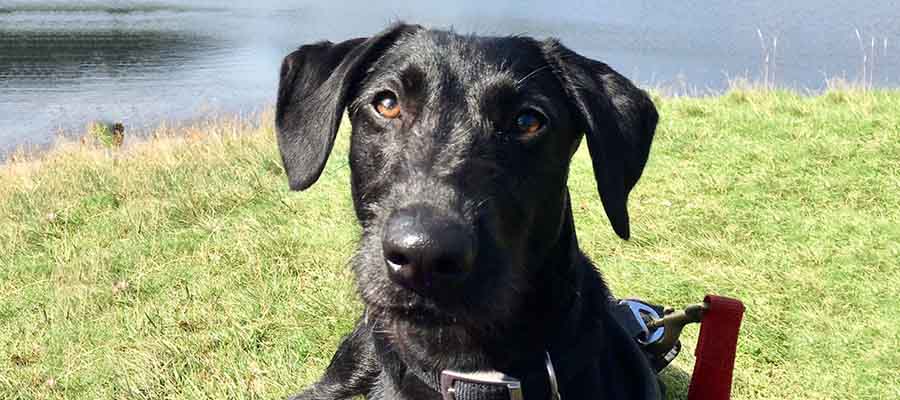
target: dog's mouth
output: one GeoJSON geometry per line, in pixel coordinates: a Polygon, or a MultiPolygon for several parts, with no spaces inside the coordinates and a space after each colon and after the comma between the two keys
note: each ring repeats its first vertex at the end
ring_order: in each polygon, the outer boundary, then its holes
{"type": "Polygon", "coordinates": [[[478,332],[506,322],[516,314],[517,306],[521,293],[511,285],[505,285],[492,278],[473,277],[474,279],[456,291],[444,293],[440,297],[430,293],[426,296],[401,287],[394,287],[382,296],[366,299],[366,304],[370,311],[384,319],[402,323],[407,326],[416,326],[420,328],[461,328],[467,331],[478,332]]]}
{"type": "Polygon", "coordinates": [[[459,316],[467,314],[458,304],[449,304],[434,298],[423,296],[408,290],[402,290],[390,299],[382,299],[377,301],[367,302],[368,308],[379,315],[419,325],[438,325],[443,326],[460,324],[464,319],[459,316]]]}
{"type": "Polygon", "coordinates": [[[427,307],[391,307],[383,310],[390,315],[391,319],[401,321],[418,326],[446,326],[461,325],[460,318],[440,310],[427,307]]]}
{"type": "Polygon", "coordinates": [[[478,329],[482,325],[495,323],[495,319],[502,317],[505,313],[498,311],[483,294],[484,290],[477,285],[467,285],[454,292],[443,293],[440,297],[432,293],[423,295],[408,289],[395,286],[381,296],[366,299],[366,305],[372,314],[377,315],[383,319],[402,323],[407,326],[416,326],[422,328],[440,328],[459,327],[467,329],[478,329]]]}

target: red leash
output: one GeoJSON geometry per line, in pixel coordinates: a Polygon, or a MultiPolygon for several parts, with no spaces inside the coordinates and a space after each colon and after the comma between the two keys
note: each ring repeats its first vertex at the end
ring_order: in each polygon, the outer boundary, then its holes
{"type": "Polygon", "coordinates": [[[741,302],[735,299],[711,295],[707,295],[703,301],[709,306],[703,315],[698,342],[695,352],[696,359],[688,394],[688,400],[728,400],[730,397],[738,335],[745,307],[741,302]]]}

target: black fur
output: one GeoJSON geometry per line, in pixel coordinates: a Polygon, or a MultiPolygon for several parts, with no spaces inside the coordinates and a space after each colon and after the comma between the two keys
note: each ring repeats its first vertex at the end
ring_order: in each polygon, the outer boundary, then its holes
{"type": "MultiPolygon", "coordinates": [[[[563,399],[657,398],[660,392],[644,359],[614,324],[607,309],[612,298],[598,272],[578,248],[566,184],[571,158],[586,134],[600,197],[616,234],[627,239],[630,233],[626,202],[646,163],[658,116],[648,95],[603,63],[580,56],[553,40],[539,41],[526,37],[479,37],[398,24],[371,38],[306,45],[284,58],[275,119],[279,145],[292,190],[305,190],[319,178],[330,151],[345,108],[353,125],[350,158],[354,207],[364,232],[352,264],[367,313],[341,345],[322,379],[298,395],[296,399],[340,399],[362,394],[370,399],[440,399],[440,395],[407,371],[411,366],[431,371],[496,369],[514,375],[525,372],[525,360],[563,350],[591,331],[602,344],[596,358],[561,386],[563,399]],[[424,204],[471,228],[478,252],[473,269],[461,284],[427,293],[412,291],[388,280],[381,240],[386,220],[393,210],[424,204]],[[374,110],[373,98],[386,89],[396,94],[403,112],[399,119],[385,119],[374,110]],[[531,136],[517,130],[514,120],[523,108],[546,116],[543,130],[531,136]]],[[[525,399],[535,399],[525,387],[525,399]]]]}

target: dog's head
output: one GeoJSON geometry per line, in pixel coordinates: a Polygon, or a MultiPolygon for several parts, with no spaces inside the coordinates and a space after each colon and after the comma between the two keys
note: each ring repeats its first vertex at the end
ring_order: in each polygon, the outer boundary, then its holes
{"type": "Polygon", "coordinates": [[[600,198],[615,232],[627,240],[630,228],[626,202],[646,163],[658,113],[647,95],[605,64],[582,57],[553,40],[540,42],[526,37],[477,37],[398,24],[375,36],[336,43],[325,42],[304,46],[286,57],[282,66],[276,114],[278,141],[291,189],[304,190],[316,181],[324,168],[345,109],[352,123],[350,160],[354,206],[364,231],[355,265],[360,293],[368,306],[398,316],[418,316],[422,320],[489,325],[512,315],[535,282],[536,271],[548,264],[548,258],[564,237],[568,206],[566,182],[571,158],[586,135],[600,198]]]}

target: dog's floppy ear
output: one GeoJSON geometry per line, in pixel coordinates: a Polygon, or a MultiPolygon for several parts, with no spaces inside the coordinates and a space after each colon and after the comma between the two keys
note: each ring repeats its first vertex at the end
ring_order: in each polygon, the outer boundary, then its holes
{"type": "Polygon", "coordinates": [[[276,122],[277,140],[291,190],[304,190],[313,184],[320,176],[332,149],[341,118],[352,89],[362,78],[369,66],[404,33],[420,29],[420,26],[397,23],[374,37],[352,39],[340,43],[322,42],[303,46],[285,57],[281,66],[279,87],[276,105],[276,122]]]}
{"type": "Polygon", "coordinates": [[[630,238],[629,217],[626,204],[629,193],[640,177],[647,161],[658,118],[657,111],[649,96],[624,77],[605,64],[582,56],[564,47],[557,40],[549,40],[543,43],[543,51],[581,118],[581,127],[586,134],[596,182],[603,206],[615,232],[624,239],[630,238]]]}

